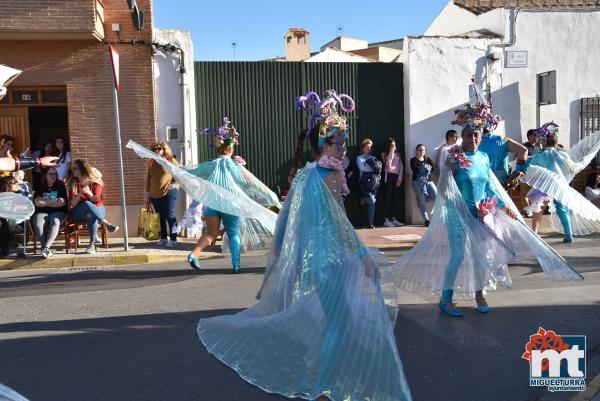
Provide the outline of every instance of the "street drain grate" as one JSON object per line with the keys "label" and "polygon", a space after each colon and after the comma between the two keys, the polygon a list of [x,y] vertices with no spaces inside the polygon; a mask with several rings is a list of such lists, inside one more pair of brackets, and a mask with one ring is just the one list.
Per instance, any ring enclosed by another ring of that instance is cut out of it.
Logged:
{"label": "street drain grate", "polygon": [[67,269],[70,271],[84,271],[97,270],[100,268],[98,267],[90,266],[92,267],[72,267]]}

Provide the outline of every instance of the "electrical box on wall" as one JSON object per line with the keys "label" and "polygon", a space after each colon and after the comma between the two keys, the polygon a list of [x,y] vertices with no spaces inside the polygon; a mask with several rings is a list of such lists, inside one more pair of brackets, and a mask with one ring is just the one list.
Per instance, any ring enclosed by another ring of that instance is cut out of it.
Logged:
{"label": "electrical box on wall", "polygon": [[545,105],[556,104],[557,99],[556,90],[556,71],[555,70],[546,72],[537,74],[537,83],[538,105]]}
{"label": "electrical box on wall", "polygon": [[180,136],[180,130],[178,126],[166,126],[165,129],[166,138],[168,142],[177,141],[182,141],[182,139]]}

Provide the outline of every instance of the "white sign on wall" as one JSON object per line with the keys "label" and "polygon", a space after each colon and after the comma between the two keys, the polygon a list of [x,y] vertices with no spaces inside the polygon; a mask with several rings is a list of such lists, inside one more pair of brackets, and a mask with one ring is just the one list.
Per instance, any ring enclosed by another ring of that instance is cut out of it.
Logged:
{"label": "white sign on wall", "polygon": [[528,66],[528,51],[506,51],[506,68],[524,68]]}

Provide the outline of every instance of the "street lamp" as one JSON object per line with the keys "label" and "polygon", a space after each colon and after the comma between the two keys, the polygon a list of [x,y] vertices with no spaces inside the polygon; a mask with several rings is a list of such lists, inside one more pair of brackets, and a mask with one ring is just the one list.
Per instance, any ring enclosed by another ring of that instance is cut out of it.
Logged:
{"label": "street lamp", "polygon": [[236,61],[236,50],[237,42],[233,42],[231,43],[233,50],[233,61]]}

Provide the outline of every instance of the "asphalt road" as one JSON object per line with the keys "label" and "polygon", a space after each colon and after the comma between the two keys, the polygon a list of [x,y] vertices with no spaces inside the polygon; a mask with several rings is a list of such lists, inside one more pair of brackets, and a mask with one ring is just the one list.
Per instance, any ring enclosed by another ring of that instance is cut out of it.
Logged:
{"label": "asphalt road", "polygon": [[[280,396],[266,394],[239,378],[236,373],[210,356],[196,337],[196,324],[201,317],[234,313],[252,304],[264,272],[264,257],[244,257],[242,275],[231,275],[224,260],[206,261],[206,272],[199,274],[183,264],[0,272],[0,382],[15,388],[32,401],[246,401],[285,400]],[[582,334],[587,336],[587,382],[600,374],[600,254],[597,237],[579,241],[573,246],[562,246],[558,237],[550,240],[587,279],[582,282],[564,284],[546,280],[535,263],[511,266],[514,288],[490,293],[487,298],[492,310],[488,315],[480,315],[469,305],[464,305],[465,317],[458,319],[440,315],[433,300],[402,292],[400,311],[395,330],[398,348],[415,401],[437,400],[452,401],[559,401],[572,399],[574,393],[549,393],[542,389],[529,387],[529,364],[521,358],[524,345],[540,326],[564,334]],[[399,252],[390,251],[393,259]]]}

